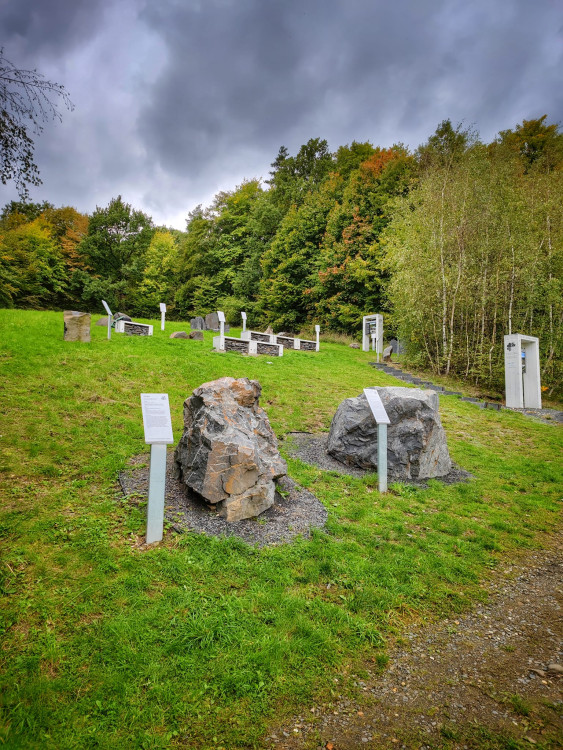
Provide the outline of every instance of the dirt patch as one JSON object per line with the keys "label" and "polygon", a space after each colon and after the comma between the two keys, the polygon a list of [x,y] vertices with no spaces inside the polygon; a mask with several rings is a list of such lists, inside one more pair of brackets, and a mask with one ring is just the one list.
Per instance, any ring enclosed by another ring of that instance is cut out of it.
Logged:
{"label": "dirt patch", "polygon": [[[366,470],[344,464],[330,456],[327,451],[328,433],[317,434],[302,432],[292,432],[287,434],[288,441],[284,444],[290,456],[298,458],[304,462],[313,465],[326,471],[333,471],[337,473],[355,477],[362,477],[375,472],[370,472]],[[446,475],[435,479],[446,484],[451,484],[468,481],[472,478],[471,474],[454,464],[451,471]],[[428,486],[426,480],[403,480],[402,483],[410,484],[423,488]]]}
{"label": "dirt patch", "polygon": [[[277,484],[275,504],[257,517],[230,523],[218,515],[217,511],[206,504],[181,481],[175,478],[173,452],[168,452],[167,459],[165,501],[165,518],[177,532],[191,531],[214,536],[235,536],[246,542],[260,547],[289,542],[297,536],[309,537],[312,528],[323,528],[328,515],[326,509],[312,493],[301,488],[288,477],[282,478]],[[148,497],[149,473],[149,456],[145,454],[131,459],[129,468],[119,474],[119,482],[124,493],[133,502],[145,502]]]}
{"label": "dirt patch", "polygon": [[487,586],[488,601],[461,617],[409,628],[389,655],[389,666],[381,676],[372,665],[366,664],[363,679],[355,678],[359,697],[352,699],[342,697],[331,704],[313,709],[271,732],[263,747],[285,750],[332,748],[336,750],[400,748],[461,748],[549,748],[562,747],[563,735],[563,607],[563,548],[560,543],[550,550],[530,553],[517,563],[504,564]]}

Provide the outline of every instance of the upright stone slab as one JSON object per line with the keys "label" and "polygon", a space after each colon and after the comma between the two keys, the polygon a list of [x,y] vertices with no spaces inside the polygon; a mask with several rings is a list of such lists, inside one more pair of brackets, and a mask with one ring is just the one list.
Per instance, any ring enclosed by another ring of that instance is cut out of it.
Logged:
{"label": "upright stone slab", "polygon": [[[401,387],[378,387],[377,390],[390,420],[388,428],[388,473],[390,478],[396,480],[423,479],[443,476],[450,473],[452,465],[447,446],[446,436],[440,420],[438,408],[439,402],[437,393]],[[330,455],[343,463],[370,470],[377,470],[377,427],[364,393],[357,397],[344,400],[339,406],[331,424],[327,449]]]}
{"label": "upright stone slab", "polygon": [[67,310],[63,312],[64,318],[64,341],[76,342],[74,341],[89,343],[91,339],[90,332],[91,314],[77,311],[69,311]]}
{"label": "upright stone slab", "polygon": [[287,474],[286,462],[279,455],[276,438],[271,428],[266,414],[259,404],[261,387],[258,381],[226,377],[202,385],[184,402],[184,431],[175,453],[175,460],[179,475],[186,484],[209,503],[218,504],[220,515],[232,522],[256,516],[274,504],[275,480]]}
{"label": "upright stone slab", "polygon": [[190,320],[190,324],[191,330],[205,330],[205,320],[200,316],[196,316],[195,318]]}
{"label": "upright stone slab", "polygon": [[219,331],[219,320],[218,316],[216,312],[212,312],[205,316],[205,326],[207,330]]}

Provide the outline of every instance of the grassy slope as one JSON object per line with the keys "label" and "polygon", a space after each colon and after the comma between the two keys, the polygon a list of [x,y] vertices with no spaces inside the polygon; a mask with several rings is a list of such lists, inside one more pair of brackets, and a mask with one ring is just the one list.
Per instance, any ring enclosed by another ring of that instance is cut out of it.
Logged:
{"label": "grassy slope", "polygon": [[471,483],[448,488],[434,481],[426,491],[396,484],[387,496],[378,495],[376,476],[358,480],[324,472],[290,459],[291,476],[313,491],[329,510],[327,531],[282,547],[258,550],[237,541],[210,539],[196,534],[168,535],[162,545],[142,552],[137,544],[144,531],[143,510],[126,504],[116,491],[116,475],[130,457],[145,451],[139,392],[169,392],[176,440],[181,436],[182,402],[200,383],[225,375],[257,378],[263,386],[262,402],[280,439],[288,430],[326,430],[339,401],[369,385],[397,383],[366,366],[371,356],[336,344],[324,345],[320,353],[287,352],[281,360],[213,354],[210,333],[203,342],[168,339],[171,332],[186,327],[173,322],[149,339],[114,334],[108,343],[105,328],[92,326],[92,344],[73,344],[62,341],[62,313],[0,311],[0,469],[2,561],[2,720],[0,738],[9,748],[198,748],[258,746],[270,718],[330,695],[335,675],[349,674],[367,657],[384,664],[385,643],[407,618],[434,616],[460,609],[481,595],[480,582],[504,554],[541,543],[542,535],[556,528],[561,487],[561,430],[511,413],[482,411],[453,397],[441,398],[441,412],[453,459],[476,476]]}

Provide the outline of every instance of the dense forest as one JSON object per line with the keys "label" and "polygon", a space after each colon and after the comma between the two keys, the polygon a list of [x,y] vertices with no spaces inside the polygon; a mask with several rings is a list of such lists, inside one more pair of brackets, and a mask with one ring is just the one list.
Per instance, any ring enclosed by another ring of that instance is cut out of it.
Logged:
{"label": "dense forest", "polygon": [[357,141],[331,152],[325,139],[311,138],[293,157],[283,145],[273,162],[269,181],[250,179],[228,192],[219,192],[209,207],[199,206],[189,214],[185,232],[154,225],[150,217],[117,197],[88,217],[73,208],[34,203],[10,202],[0,214],[0,307],[71,309],[101,312],[102,297],[115,309],[137,316],[156,318],[160,301],[167,302],[169,318],[184,319],[222,308],[231,324],[240,323],[240,310],[246,310],[252,327],[267,326],[296,332],[316,322],[327,330],[358,336],[362,314],[385,312],[386,327],[405,342],[410,360],[438,372],[456,374],[486,387],[502,388],[503,366],[502,335],[513,331],[540,337],[542,379],[552,393],[562,391],[563,133],[544,116],[501,132],[492,143],[483,143],[476,133],[446,121],[413,153],[399,143],[386,149]]}

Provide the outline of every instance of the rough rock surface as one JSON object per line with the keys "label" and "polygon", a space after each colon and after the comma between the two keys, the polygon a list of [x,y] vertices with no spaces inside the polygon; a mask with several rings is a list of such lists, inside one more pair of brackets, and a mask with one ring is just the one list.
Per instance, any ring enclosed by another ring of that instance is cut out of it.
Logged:
{"label": "rough rock surface", "polygon": [[97,326],[102,326],[107,327],[108,321],[108,317],[106,316],[98,319],[95,324]]}
{"label": "rough rock surface", "polygon": [[219,320],[217,312],[213,312],[205,315],[205,328],[208,330],[219,331]]}
{"label": "rough rock surface", "polygon": [[193,330],[187,337],[187,338],[195,340],[199,340],[203,341],[204,340],[203,331],[201,330]]}
{"label": "rough rock surface", "polygon": [[186,485],[212,504],[219,504],[219,514],[232,522],[256,516],[274,504],[275,480],[287,474],[286,462],[279,455],[276,438],[271,428],[266,414],[258,403],[262,386],[256,381],[226,377],[202,385],[184,402],[184,431],[175,452],[175,460],[179,474]]}
{"label": "rough rock surface", "polygon": [[349,345],[349,348],[355,349],[359,349],[361,348],[359,343],[355,342],[354,342]]}
{"label": "rough rock surface", "polygon": [[202,316],[198,316],[190,320],[190,326],[192,330],[205,330],[205,321]]}
{"label": "rough rock surface", "polygon": [[189,338],[187,332],[183,331],[179,331],[172,333],[169,338],[176,339],[185,339]]}
{"label": "rough rock surface", "polygon": [[91,317],[89,313],[65,310],[64,313],[64,340],[71,342],[90,342],[90,327]]}
{"label": "rough rock surface", "polygon": [[[394,480],[422,479],[446,475],[451,471],[452,465],[447,446],[445,432],[441,424],[438,409],[439,402],[437,393],[427,390],[418,390],[401,387],[376,387],[390,420],[388,428],[388,476]],[[357,397],[344,400],[338,408],[331,425],[327,449],[332,456],[343,463],[370,470],[377,470],[377,426],[364,393]]]}

